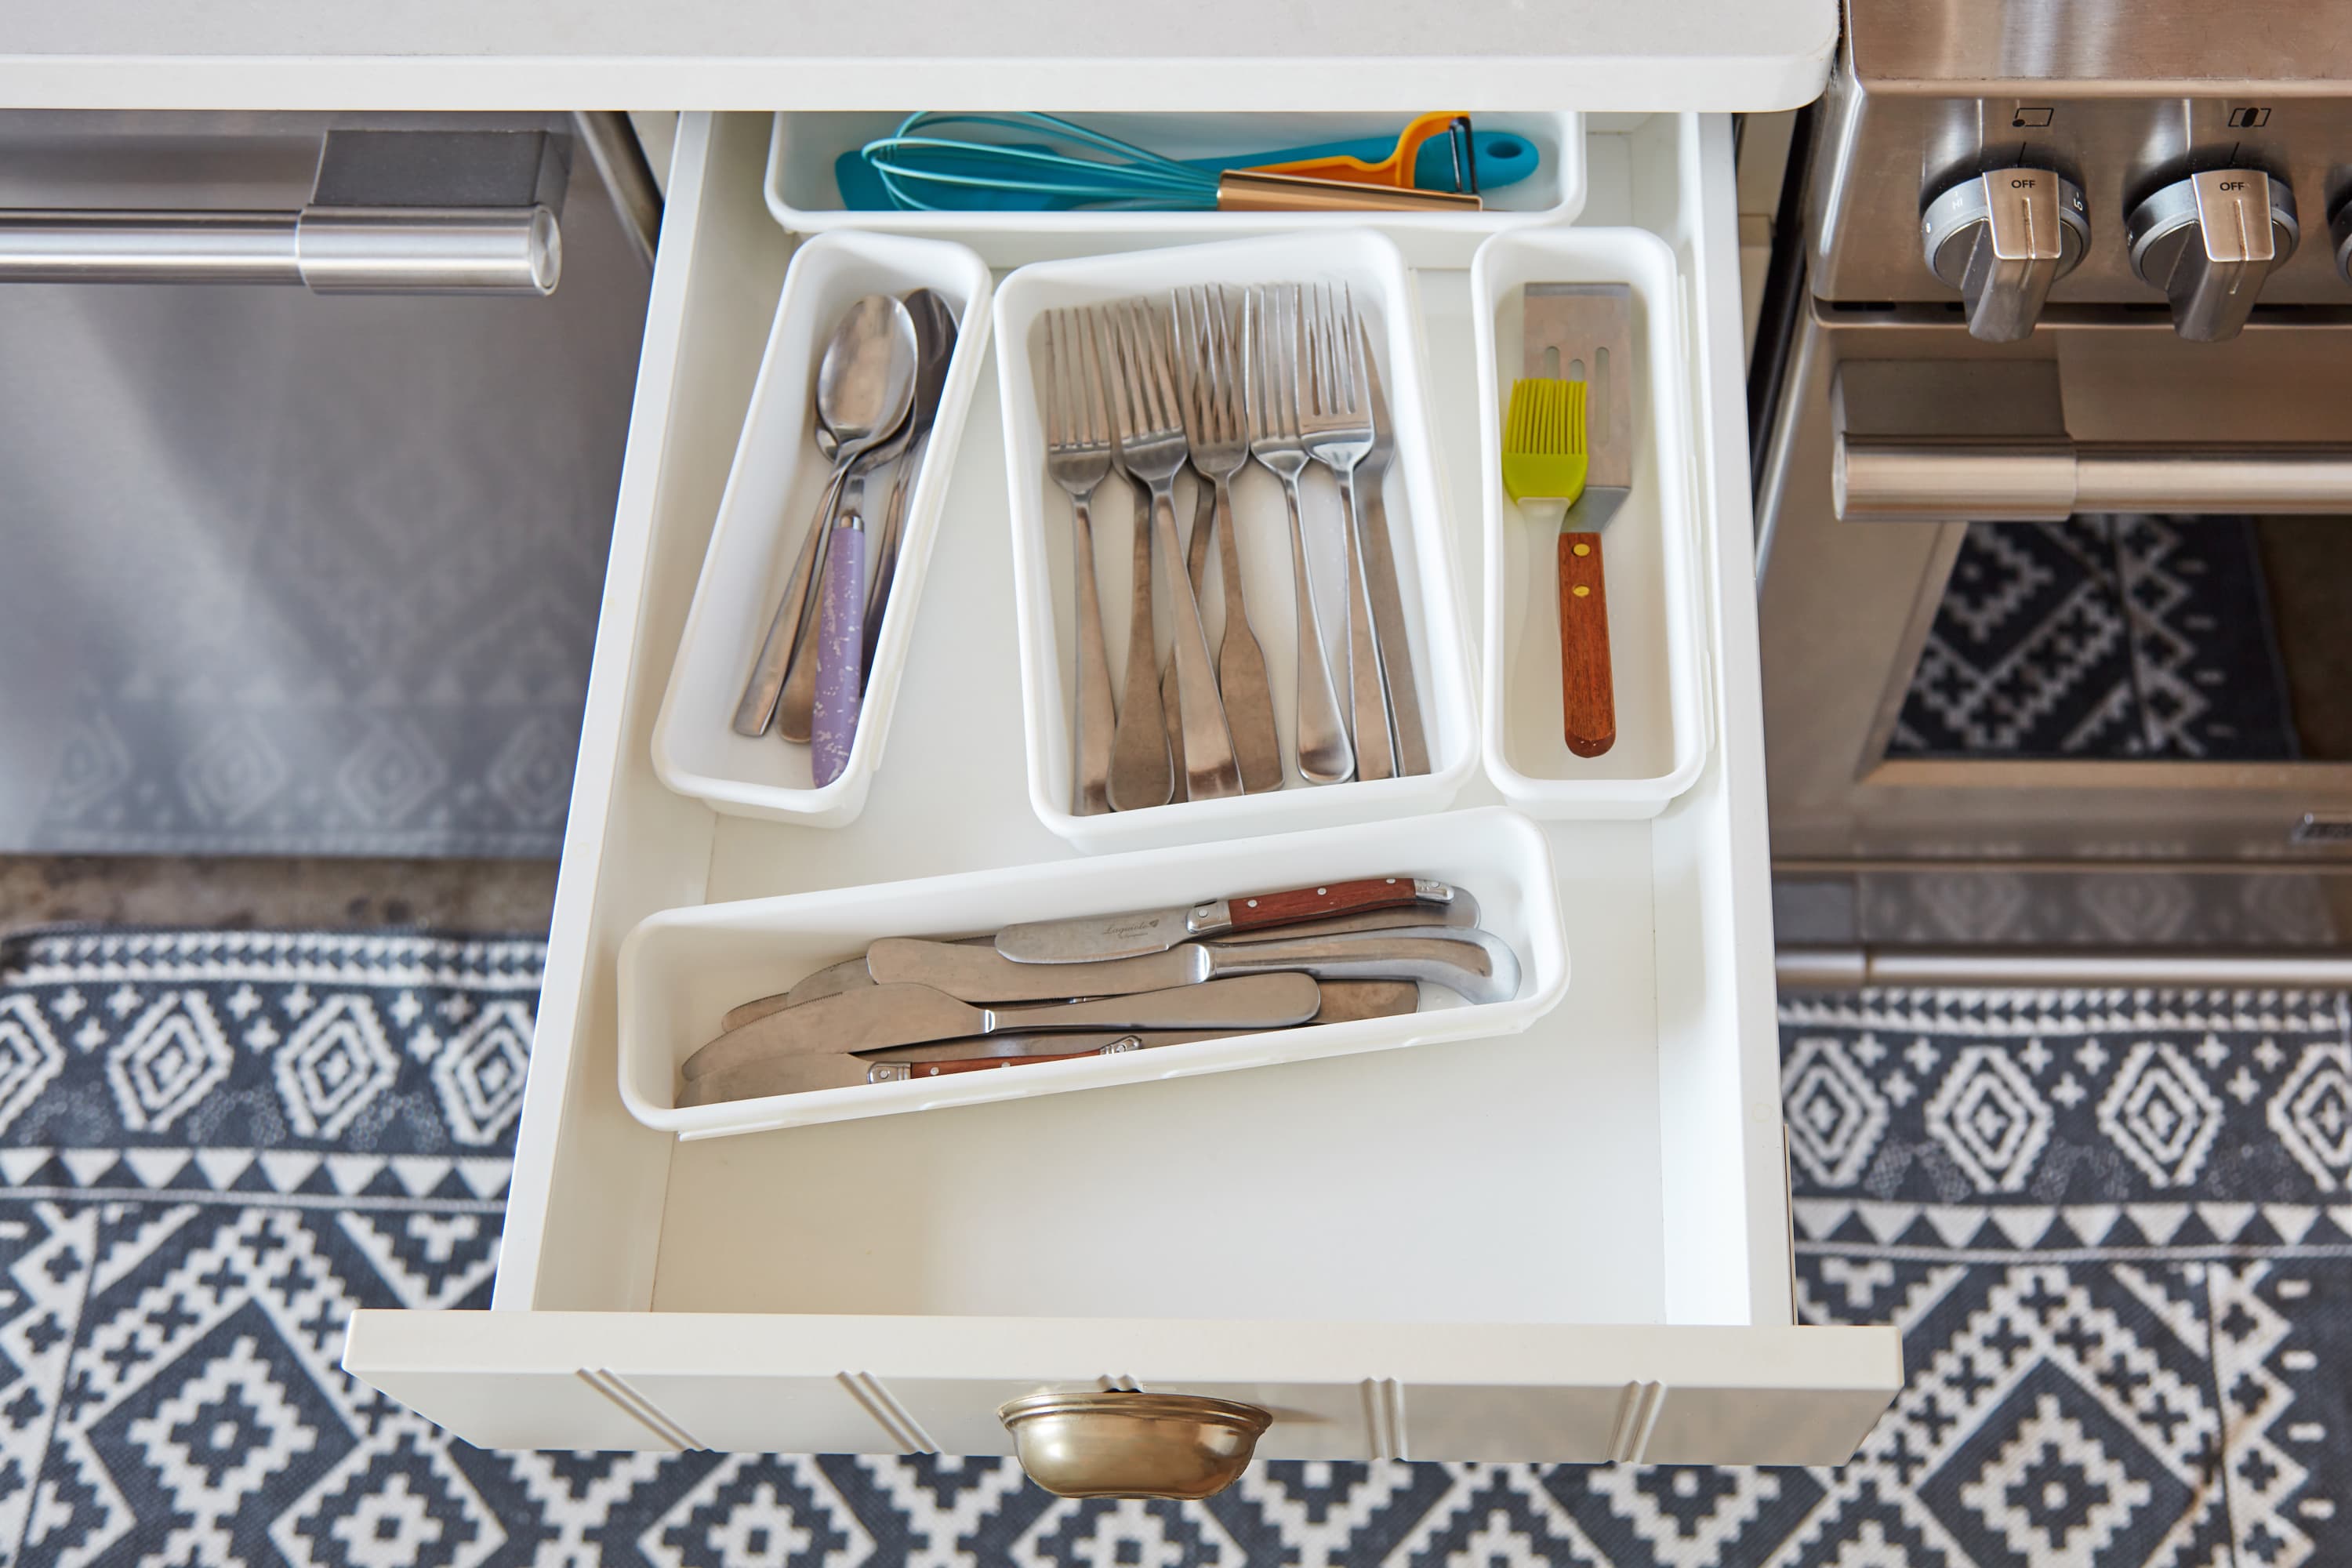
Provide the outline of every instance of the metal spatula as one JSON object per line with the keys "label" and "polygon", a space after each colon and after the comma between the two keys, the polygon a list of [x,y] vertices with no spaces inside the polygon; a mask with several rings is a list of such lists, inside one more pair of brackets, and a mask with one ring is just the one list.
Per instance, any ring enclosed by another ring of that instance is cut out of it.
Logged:
{"label": "metal spatula", "polygon": [[[1591,758],[1609,751],[1616,735],[1601,531],[1630,491],[1633,460],[1631,378],[1632,300],[1625,284],[1537,284],[1525,289],[1523,343],[1525,377],[1583,383],[1580,433],[1584,471],[1581,488],[1549,499],[1567,501],[1557,550],[1562,664],[1564,740],[1575,754]],[[1513,489],[1524,507],[1546,499],[1540,492],[1523,494]]]}

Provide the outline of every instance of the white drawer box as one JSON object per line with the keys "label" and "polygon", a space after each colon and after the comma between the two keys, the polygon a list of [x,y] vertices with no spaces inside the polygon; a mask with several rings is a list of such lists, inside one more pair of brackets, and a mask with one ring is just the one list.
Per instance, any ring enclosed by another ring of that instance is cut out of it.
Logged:
{"label": "white drawer box", "polygon": [[[718,816],[655,778],[649,740],[792,242],[764,206],[765,116],[686,119],[656,273],[495,1308],[488,1313],[357,1313],[345,1355],[352,1372],[479,1444],[511,1447],[1010,1452],[996,1405],[1043,1385],[1131,1386],[1248,1399],[1277,1413],[1260,1456],[1833,1463],[1845,1459],[1901,1384],[1894,1330],[1791,1326],[1728,122],[1686,115],[1588,121],[1589,222],[1649,226],[1674,247],[1685,288],[1706,557],[1711,743],[1698,781],[1654,819],[1548,825],[1578,978],[1566,1004],[1519,1036],[683,1143],[631,1120],[616,1086],[615,952],[636,921],[664,908],[1069,857],[1027,803],[994,378],[975,397],[919,617],[888,756],[861,819],[834,831]],[[1414,276],[1459,577],[1477,579],[1480,453],[1469,282],[1461,270]],[[1483,779],[1458,804],[1496,799]]]}

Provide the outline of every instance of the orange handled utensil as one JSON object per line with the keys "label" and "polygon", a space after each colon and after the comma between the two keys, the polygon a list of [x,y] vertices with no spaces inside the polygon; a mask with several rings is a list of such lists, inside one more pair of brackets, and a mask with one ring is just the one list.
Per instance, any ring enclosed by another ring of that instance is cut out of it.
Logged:
{"label": "orange handled utensil", "polygon": [[[1349,155],[1319,157],[1255,167],[1250,173],[1280,174],[1405,190],[1414,189],[1416,163],[1423,146],[1433,137],[1451,133],[1457,121],[1466,121],[1466,117],[1452,112],[1435,112],[1419,116],[1406,126],[1390,156],[1376,163]],[[1457,167],[1463,193],[1475,195],[1476,185],[1467,163],[1469,149],[1465,142],[1457,148]]]}

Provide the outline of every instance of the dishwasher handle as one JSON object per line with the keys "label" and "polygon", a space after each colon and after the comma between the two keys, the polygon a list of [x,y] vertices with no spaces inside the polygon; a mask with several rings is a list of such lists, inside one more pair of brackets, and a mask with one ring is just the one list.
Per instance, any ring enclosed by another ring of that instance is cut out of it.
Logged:
{"label": "dishwasher handle", "polygon": [[2352,512],[2352,445],[2222,447],[2189,444],[2083,444],[2061,438],[1982,439],[1892,437],[1839,432],[1831,476],[1837,514],[1844,521],[2014,521],[2051,522],[2081,513],[2143,511],[2176,514],[2326,514]]}
{"label": "dishwasher handle", "polygon": [[0,282],[304,285],[318,293],[550,295],[558,285],[562,263],[561,232],[554,214],[544,205],[504,208],[310,205],[293,211],[0,210]]}

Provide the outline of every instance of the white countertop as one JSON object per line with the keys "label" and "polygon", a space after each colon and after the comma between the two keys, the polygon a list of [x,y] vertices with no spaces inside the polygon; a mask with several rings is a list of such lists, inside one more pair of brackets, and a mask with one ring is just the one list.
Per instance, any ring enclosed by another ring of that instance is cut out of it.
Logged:
{"label": "white countertop", "polygon": [[16,8],[0,42],[0,107],[184,109],[671,109],[1019,108],[1065,110],[1764,110],[1794,107],[1818,95],[1839,30],[1836,0],[893,0],[889,5],[769,0],[72,0]]}

